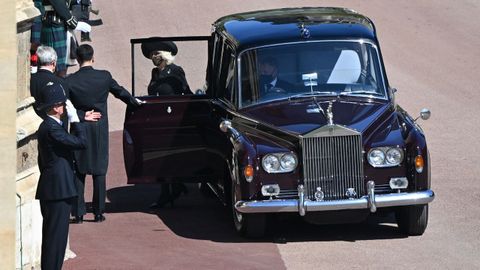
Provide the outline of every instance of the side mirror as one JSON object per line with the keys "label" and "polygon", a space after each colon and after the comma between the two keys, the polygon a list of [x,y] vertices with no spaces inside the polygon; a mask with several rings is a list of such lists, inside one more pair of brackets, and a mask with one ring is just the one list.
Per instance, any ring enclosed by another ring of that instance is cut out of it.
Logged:
{"label": "side mirror", "polygon": [[427,120],[429,119],[431,115],[431,111],[429,109],[425,108],[423,108],[420,112],[420,113],[419,117],[416,118],[415,121],[419,118],[424,119],[422,120]]}
{"label": "side mirror", "polygon": [[239,138],[240,137],[240,133],[234,128],[233,129],[231,121],[227,120],[223,120],[219,125],[219,129],[223,132],[225,133],[229,132],[233,137],[235,140]]}
{"label": "side mirror", "polygon": [[389,90],[393,106],[395,107],[397,106],[396,103],[396,95],[397,89],[395,88],[389,88]]}
{"label": "side mirror", "polygon": [[220,124],[219,127],[221,131],[226,133],[231,127],[231,122],[227,120],[223,120]]}

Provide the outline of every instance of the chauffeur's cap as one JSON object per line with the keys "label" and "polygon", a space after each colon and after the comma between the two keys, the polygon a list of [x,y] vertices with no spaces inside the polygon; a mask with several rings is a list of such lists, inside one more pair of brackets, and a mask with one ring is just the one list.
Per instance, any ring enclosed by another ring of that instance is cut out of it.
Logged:
{"label": "chauffeur's cap", "polygon": [[42,98],[43,102],[38,105],[38,109],[41,110],[45,110],[57,104],[65,102],[67,100],[64,89],[59,83],[50,82],[44,87],[43,87],[40,94]]}
{"label": "chauffeur's cap", "polygon": [[150,38],[153,40],[151,41],[146,41],[141,44],[141,49],[143,54],[146,58],[150,58],[152,52],[157,51],[167,51],[172,53],[172,55],[176,55],[178,51],[178,49],[175,43],[171,41],[154,41],[154,38]]}

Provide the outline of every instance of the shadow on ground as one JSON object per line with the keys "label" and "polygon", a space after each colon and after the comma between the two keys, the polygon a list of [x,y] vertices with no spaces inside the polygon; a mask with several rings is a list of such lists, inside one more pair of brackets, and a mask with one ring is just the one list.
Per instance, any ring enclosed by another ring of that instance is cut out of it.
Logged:
{"label": "shadow on ground", "polygon": [[149,209],[149,205],[155,201],[160,192],[160,185],[134,185],[113,188],[107,191],[107,196],[110,202],[106,206],[106,213],[141,212],[157,215],[172,232],[182,237],[194,239],[209,240],[217,242],[271,242],[276,243],[318,241],[346,241],[350,242],[381,239],[406,238],[398,230],[392,215],[382,216],[372,216],[364,222],[355,224],[316,225],[307,223],[296,214],[278,216],[274,215],[269,216],[266,237],[253,240],[240,237],[235,231],[232,223],[230,209],[224,206],[214,198],[206,198],[193,183],[189,188],[189,193],[175,201],[174,207],[168,206],[155,210]]}

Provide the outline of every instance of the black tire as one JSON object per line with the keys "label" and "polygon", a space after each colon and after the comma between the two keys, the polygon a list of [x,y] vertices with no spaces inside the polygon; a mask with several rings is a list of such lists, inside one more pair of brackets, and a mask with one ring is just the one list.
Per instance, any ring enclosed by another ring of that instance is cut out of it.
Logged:
{"label": "black tire", "polygon": [[232,197],[231,202],[232,212],[234,224],[236,231],[241,235],[248,238],[260,238],[265,235],[266,223],[266,214],[243,214],[238,212],[235,208],[235,203],[238,202],[236,198],[240,198],[234,193],[239,193],[237,185],[232,184]]}
{"label": "black tire", "polygon": [[416,205],[414,206],[408,206],[402,207],[396,211],[396,218],[399,229],[404,233],[410,236],[415,236],[422,235],[427,227],[428,221],[428,205]]}

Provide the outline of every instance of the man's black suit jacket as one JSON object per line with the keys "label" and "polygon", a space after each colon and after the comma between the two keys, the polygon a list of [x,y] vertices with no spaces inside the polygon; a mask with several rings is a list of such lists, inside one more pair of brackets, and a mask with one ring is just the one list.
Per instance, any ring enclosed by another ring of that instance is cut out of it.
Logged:
{"label": "man's black suit jacket", "polygon": [[272,84],[273,80],[271,81],[260,80],[260,86],[262,87],[261,91],[264,92],[270,92],[268,91],[272,88],[279,88],[284,90],[288,92],[293,90],[293,85],[290,83],[277,77],[276,76],[276,81],[275,85]]}
{"label": "man's black suit jacket", "polygon": [[39,154],[38,161],[40,172],[40,177],[37,188],[36,199],[43,200],[59,200],[77,196],[77,193],[74,179],[73,150],[85,148],[87,143],[83,123],[71,123],[71,134],[68,133],[63,126],[47,115],[37,131],[38,141],[38,152]]}
{"label": "man's black suit jacket", "polygon": [[43,69],[39,69],[36,73],[32,74],[30,81],[30,92],[31,96],[35,98],[35,102],[34,107],[36,114],[45,120],[46,115],[44,111],[37,109],[39,105],[44,102],[43,98],[41,94],[42,89],[50,82],[53,82],[57,84],[61,84],[65,91],[66,98],[69,98],[69,91],[68,86],[64,80],[60,77],[56,76],[55,74],[48,70]]}
{"label": "man's black suit jacket", "polygon": [[139,106],[133,96],[124,88],[117,83],[109,72],[105,70],[97,70],[90,66],[85,66],[80,68],[77,72],[68,76],[66,80],[70,89],[70,99],[77,110],[86,111],[94,110],[96,112],[100,112],[102,116],[97,122],[85,122],[86,126],[87,142],[88,144],[87,149],[75,152],[78,171],[83,174],[100,175],[105,175],[107,171],[108,167],[109,136],[107,99],[110,93],[128,105],[133,106]]}
{"label": "man's black suit jacket", "polygon": [[279,88],[284,90],[287,91],[291,91],[293,87],[294,86],[290,83],[281,79],[277,78],[277,81],[275,85],[275,88]]}

